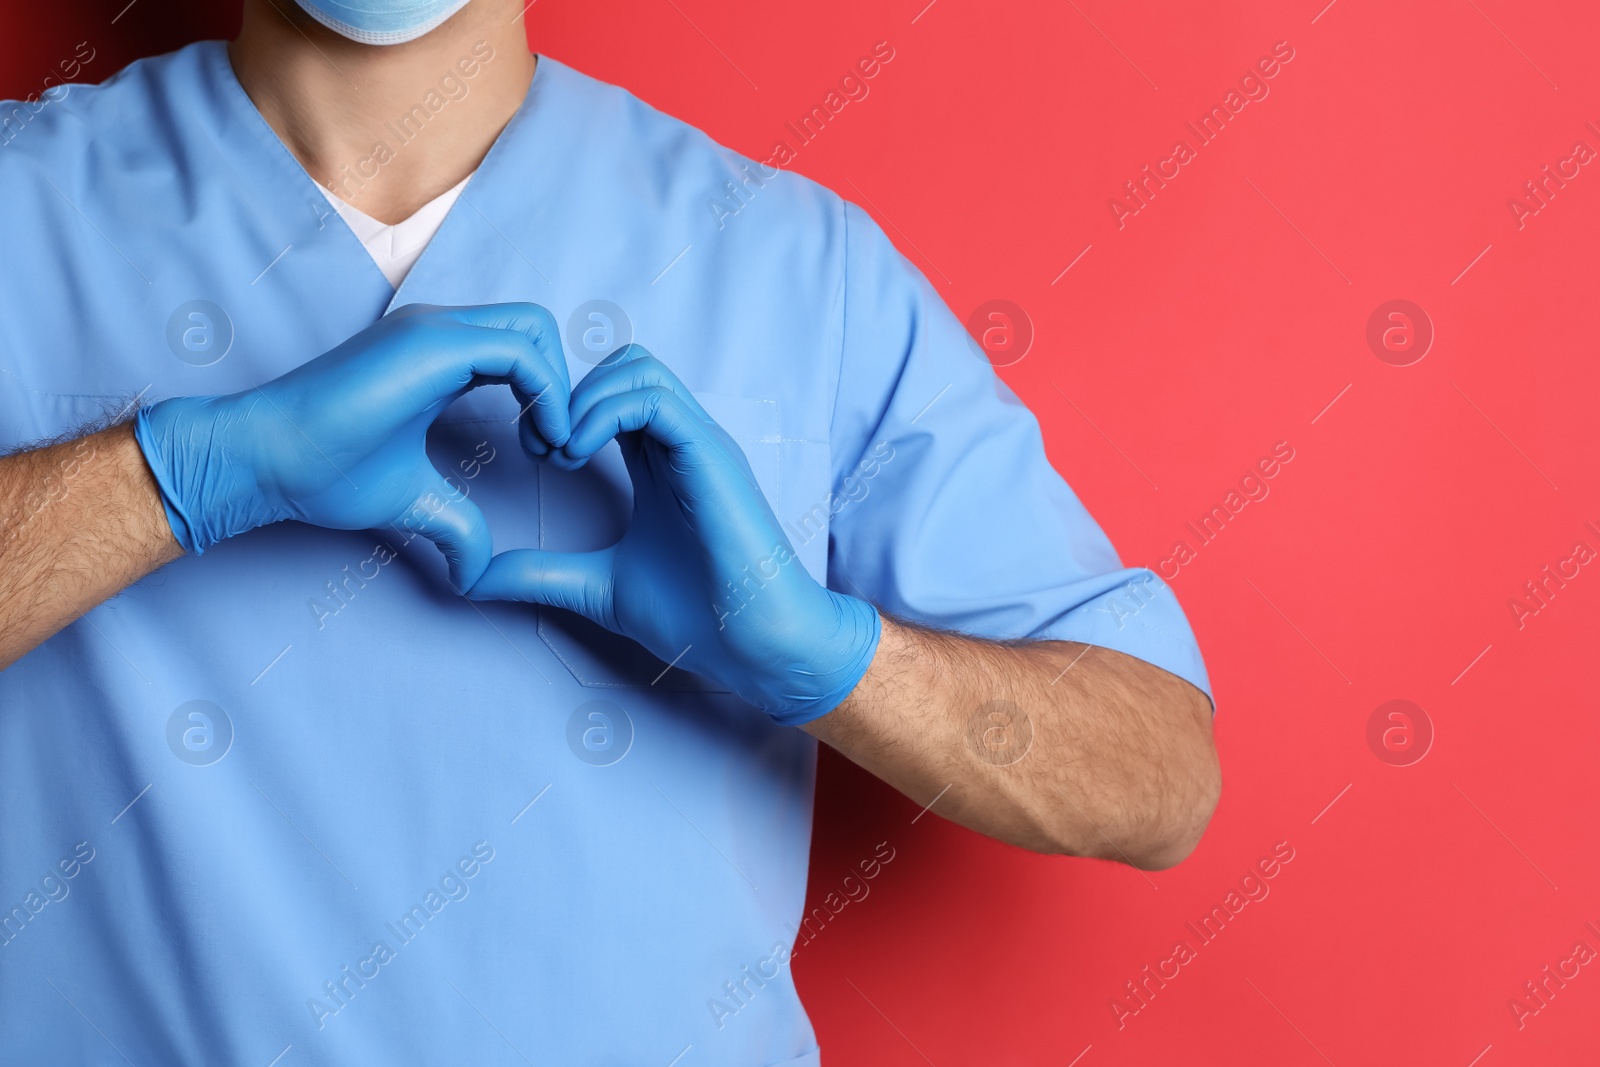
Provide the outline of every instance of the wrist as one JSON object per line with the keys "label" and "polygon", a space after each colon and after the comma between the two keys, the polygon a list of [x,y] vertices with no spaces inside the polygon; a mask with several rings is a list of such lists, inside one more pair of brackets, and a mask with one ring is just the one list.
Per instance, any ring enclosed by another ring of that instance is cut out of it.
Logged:
{"label": "wrist", "polygon": [[[87,440],[94,442],[105,441],[104,450],[117,473],[114,488],[107,494],[116,504],[119,512],[125,516],[135,559],[156,566],[169,562],[183,553],[173,534],[158,485],[135,437],[132,421],[112,427]],[[99,445],[90,445],[94,452],[100,451]]]}

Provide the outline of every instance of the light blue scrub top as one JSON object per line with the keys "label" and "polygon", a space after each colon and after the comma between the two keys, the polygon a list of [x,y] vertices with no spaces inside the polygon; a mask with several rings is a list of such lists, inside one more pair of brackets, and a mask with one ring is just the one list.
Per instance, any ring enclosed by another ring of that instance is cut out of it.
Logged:
{"label": "light blue scrub top", "polygon": [[[333,532],[288,522],[256,530],[171,564],[96,607],[0,676],[0,1061],[84,1064],[523,1064],[817,1064],[818,1048],[784,960],[803,918],[816,744],[707,684],[556,611],[466,601],[450,593],[438,551],[390,532]],[[563,322],[586,301],[610,300],[740,442],[804,564],[818,577],[908,620],[995,638],[1068,638],[1121,650],[1209,688],[1199,652],[1174,596],[1149,572],[1122,568],[1110,544],[1045,458],[1036,421],[1000,381],[933,290],[862,211],[793,173],[764,180],[755,165],[624,92],[542,57],[528,97],[397,294],[240,89],[220,43],[201,43],[49,102],[0,151],[0,445],[64,434],[128,398],[235,392],[268,380],[325,351],[399,304],[538,301]],[[488,386],[457,402],[431,435],[433,458],[488,515],[498,547],[598,548],[627,522],[628,489],[613,461],[576,475],[541,469],[518,449],[510,391]],[[594,361],[568,346],[574,381]]]}

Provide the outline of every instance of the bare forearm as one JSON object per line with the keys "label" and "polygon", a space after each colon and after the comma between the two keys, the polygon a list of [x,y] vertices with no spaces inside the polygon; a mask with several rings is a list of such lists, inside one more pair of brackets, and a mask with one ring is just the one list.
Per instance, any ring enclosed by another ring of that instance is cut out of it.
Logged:
{"label": "bare forearm", "polygon": [[182,555],[167,523],[156,486],[129,426],[124,424],[64,443],[0,458],[0,669],[9,665],[84,612],[156,568]]}
{"label": "bare forearm", "polygon": [[882,642],[867,674],[844,704],[805,729],[922,804],[938,799],[935,811],[972,829],[1037,851],[1106,858],[1145,868],[1168,867],[1191,852],[1215,805],[1220,788],[1208,699],[1189,683],[1132,657],[1102,648],[1066,642],[1001,644],[919,629],[885,619]]}

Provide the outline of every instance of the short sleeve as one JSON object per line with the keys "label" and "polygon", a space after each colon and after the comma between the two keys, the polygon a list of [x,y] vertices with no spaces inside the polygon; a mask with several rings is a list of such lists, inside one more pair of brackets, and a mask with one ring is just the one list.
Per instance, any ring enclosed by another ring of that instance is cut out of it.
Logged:
{"label": "short sleeve", "polygon": [[887,613],[918,624],[990,639],[1071,640],[1121,651],[1185,679],[1210,696],[1210,683],[1196,641],[1172,590],[1148,568],[1125,568],[1105,535],[1046,457],[1038,421],[1006,385],[935,291],[860,208],[846,203],[842,361],[831,435],[834,496],[828,571],[830,587],[868,600]]}

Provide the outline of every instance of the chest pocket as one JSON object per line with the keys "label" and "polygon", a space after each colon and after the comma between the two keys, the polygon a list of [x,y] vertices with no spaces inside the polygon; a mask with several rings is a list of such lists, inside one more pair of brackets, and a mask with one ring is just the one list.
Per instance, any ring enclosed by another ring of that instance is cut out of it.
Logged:
{"label": "chest pocket", "polygon": [[[557,551],[591,551],[617,543],[629,526],[632,512],[632,487],[619,449],[613,441],[578,471],[563,471],[539,465],[539,548]],[[541,608],[538,625],[539,636],[582,686],[618,688],[651,688],[674,691],[726,692],[700,676],[681,670],[665,670],[668,665],[636,643],[612,633],[570,612]],[[719,394],[696,393],[703,407],[740,445],[768,502],[781,500],[781,421],[777,401]]]}

